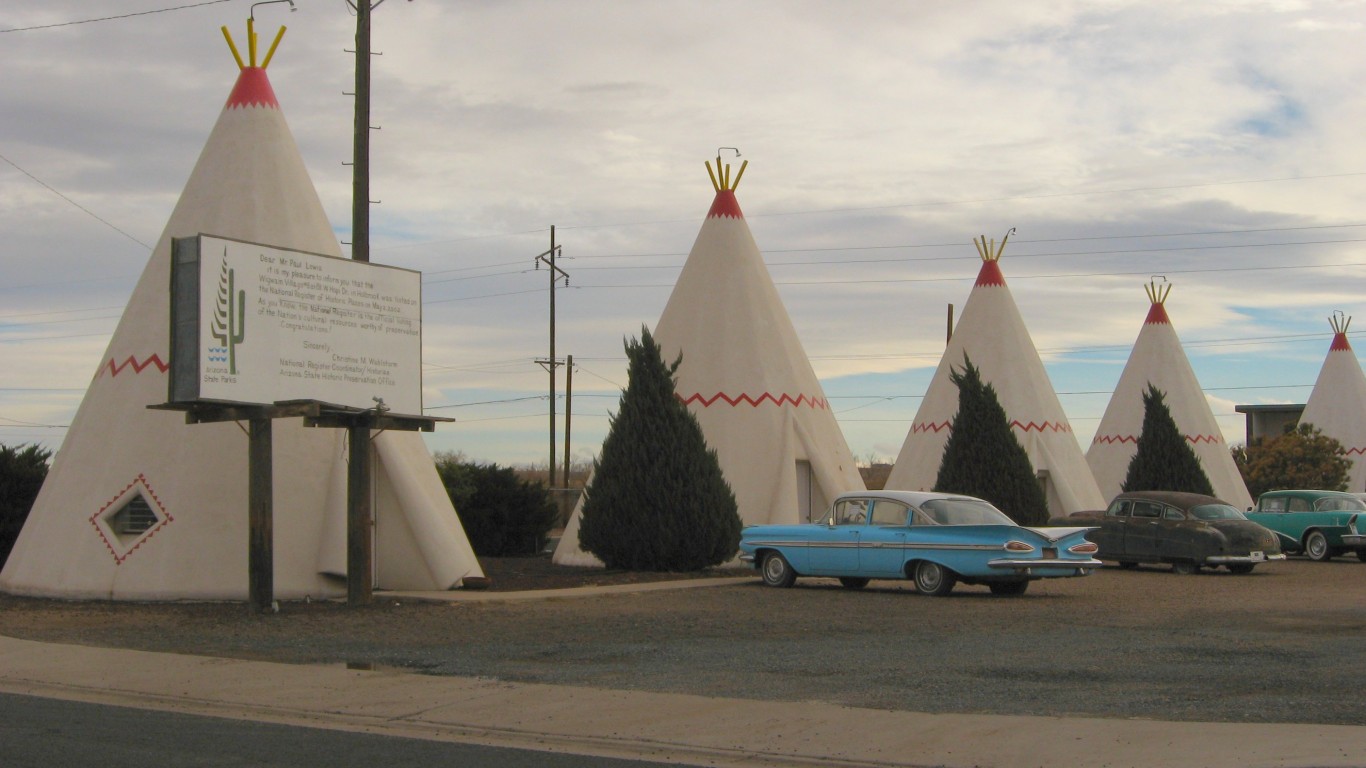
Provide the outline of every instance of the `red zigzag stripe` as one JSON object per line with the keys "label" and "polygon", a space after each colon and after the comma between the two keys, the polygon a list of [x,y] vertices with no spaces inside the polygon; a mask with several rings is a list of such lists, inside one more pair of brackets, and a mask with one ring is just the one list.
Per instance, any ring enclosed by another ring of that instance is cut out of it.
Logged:
{"label": "red zigzag stripe", "polygon": [[[1138,437],[1130,435],[1108,435],[1104,436],[1098,436],[1093,439],[1093,443],[1108,444],[1137,443]],[[1189,442],[1193,444],[1207,443],[1212,444],[1220,444],[1224,442],[1223,437],[1212,435],[1184,435],[1185,439]]]}
{"label": "red zigzag stripe", "polygon": [[[1010,422],[1010,426],[1025,432],[1036,431],[1072,432],[1070,425],[1062,423],[1045,422],[1039,423],[1034,422],[1022,423],[1014,420]],[[914,424],[912,428],[913,433],[933,431],[937,432],[948,430],[951,426],[950,422],[942,422],[938,423],[928,423]]]}
{"label": "red zigzag stripe", "polygon": [[122,362],[117,364],[112,358],[102,365],[96,378],[102,377],[107,370],[111,377],[115,377],[124,370],[131,366],[135,374],[139,374],[145,369],[153,365],[162,373],[168,372],[169,365],[163,362],[158,354],[154,353],[142,361],[138,361],[132,354]]}
{"label": "red zigzag stripe", "polygon": [[677,398],[687,406],[696,403],[704,407],[709,407],[720,399],[730,406],[736,406],[744,402],[755,408],[767,401],[779,406],[788,404],[799,407],[805,405],[815,408],[828,409],[827,399],[809,397],[803,394],[794,398],[787,394],[781,394],[778,398],[767,392],[756,398],[744,392],[734,398],[722,392],[719,392],[707,399],[698,392],[685,398],[680,394],[676,394]]}

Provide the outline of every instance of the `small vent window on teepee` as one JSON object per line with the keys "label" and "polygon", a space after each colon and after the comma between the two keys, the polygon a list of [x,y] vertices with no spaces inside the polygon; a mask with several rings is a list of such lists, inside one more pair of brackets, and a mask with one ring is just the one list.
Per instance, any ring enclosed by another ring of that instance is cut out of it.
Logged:
{"label": "small vent window on teepee", "polygon": [[117,564],[121,564],[164,526],[173,522],[172,516],[163,506],[144,476],[140,475],[119,493],[105,503],[89,520]]}
{"label": "small vent window on teepee", "polygon": [[126,504],[104,517],[106,525],[124,545],[130,544],[143,534],[157,525],[160,520],[152,506],[139,494],[132,497]]}

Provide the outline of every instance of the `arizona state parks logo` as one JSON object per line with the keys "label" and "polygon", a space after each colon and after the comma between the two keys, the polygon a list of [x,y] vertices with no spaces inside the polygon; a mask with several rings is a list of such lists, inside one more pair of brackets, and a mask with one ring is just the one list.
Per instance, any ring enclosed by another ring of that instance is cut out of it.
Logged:
{"label": "arizona state parks logo", "polygon": [[238,373],[236,363],[236,347],[245,341],[245,290],[237,290],[235,284],[235,270],[227,267],[227,252],[225,248],[221,269],[214,314],[210,320],[209,332],[219,346],[208,346],[208,361],[212,363],[227,363],[227,374],[234,376]]}

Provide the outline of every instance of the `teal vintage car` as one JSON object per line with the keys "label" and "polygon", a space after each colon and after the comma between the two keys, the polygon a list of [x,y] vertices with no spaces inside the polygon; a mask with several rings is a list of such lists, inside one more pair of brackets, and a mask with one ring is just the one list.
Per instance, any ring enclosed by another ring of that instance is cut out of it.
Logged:
{"label": "teal vintage car", "polygon": [[1316,561],[1324,561],[1353,551],[1361,561],[1366,562],[1366,503],[1355,494],[1328,490],[1277,490],[1262,493],[1254,509],[1246,514],[1247,518],[1275,532],[1284,551],[1301,553]]}
{"label": "teal vintage car", "polygon": [[1093,557],[1098,547],[1084,537],[1090,527],[1032,528],[1019,526],[994,506],[979,498],[934,492],[874,491],[841,494],[821,519],[810,524],[749,526],[742,530],[739,559],[756,567],[767,585],[790,588],[798,577],[837,577],[846,588],[863,588],[872,579],[910,579],[919,593],[937,596],[947,595],[957,583],[987,585],[994,595],[1022,595],[1033,579],[1085,576],[1103,564]]}

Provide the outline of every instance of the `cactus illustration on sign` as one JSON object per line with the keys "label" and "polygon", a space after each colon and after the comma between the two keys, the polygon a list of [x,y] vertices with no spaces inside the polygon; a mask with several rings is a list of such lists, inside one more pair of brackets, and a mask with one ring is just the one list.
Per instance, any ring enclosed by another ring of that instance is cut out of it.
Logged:
{"label": "cactus illustration on sign", "polygon": [[[235,271],[227,267],[225,248],[221,271],[214,318],[211,324],[211,334],[228,350],[229,373],[236,376],[235,347],[245,340],[245,290],[235,290]],[[232,302],[236,299],[236,305]]]}

